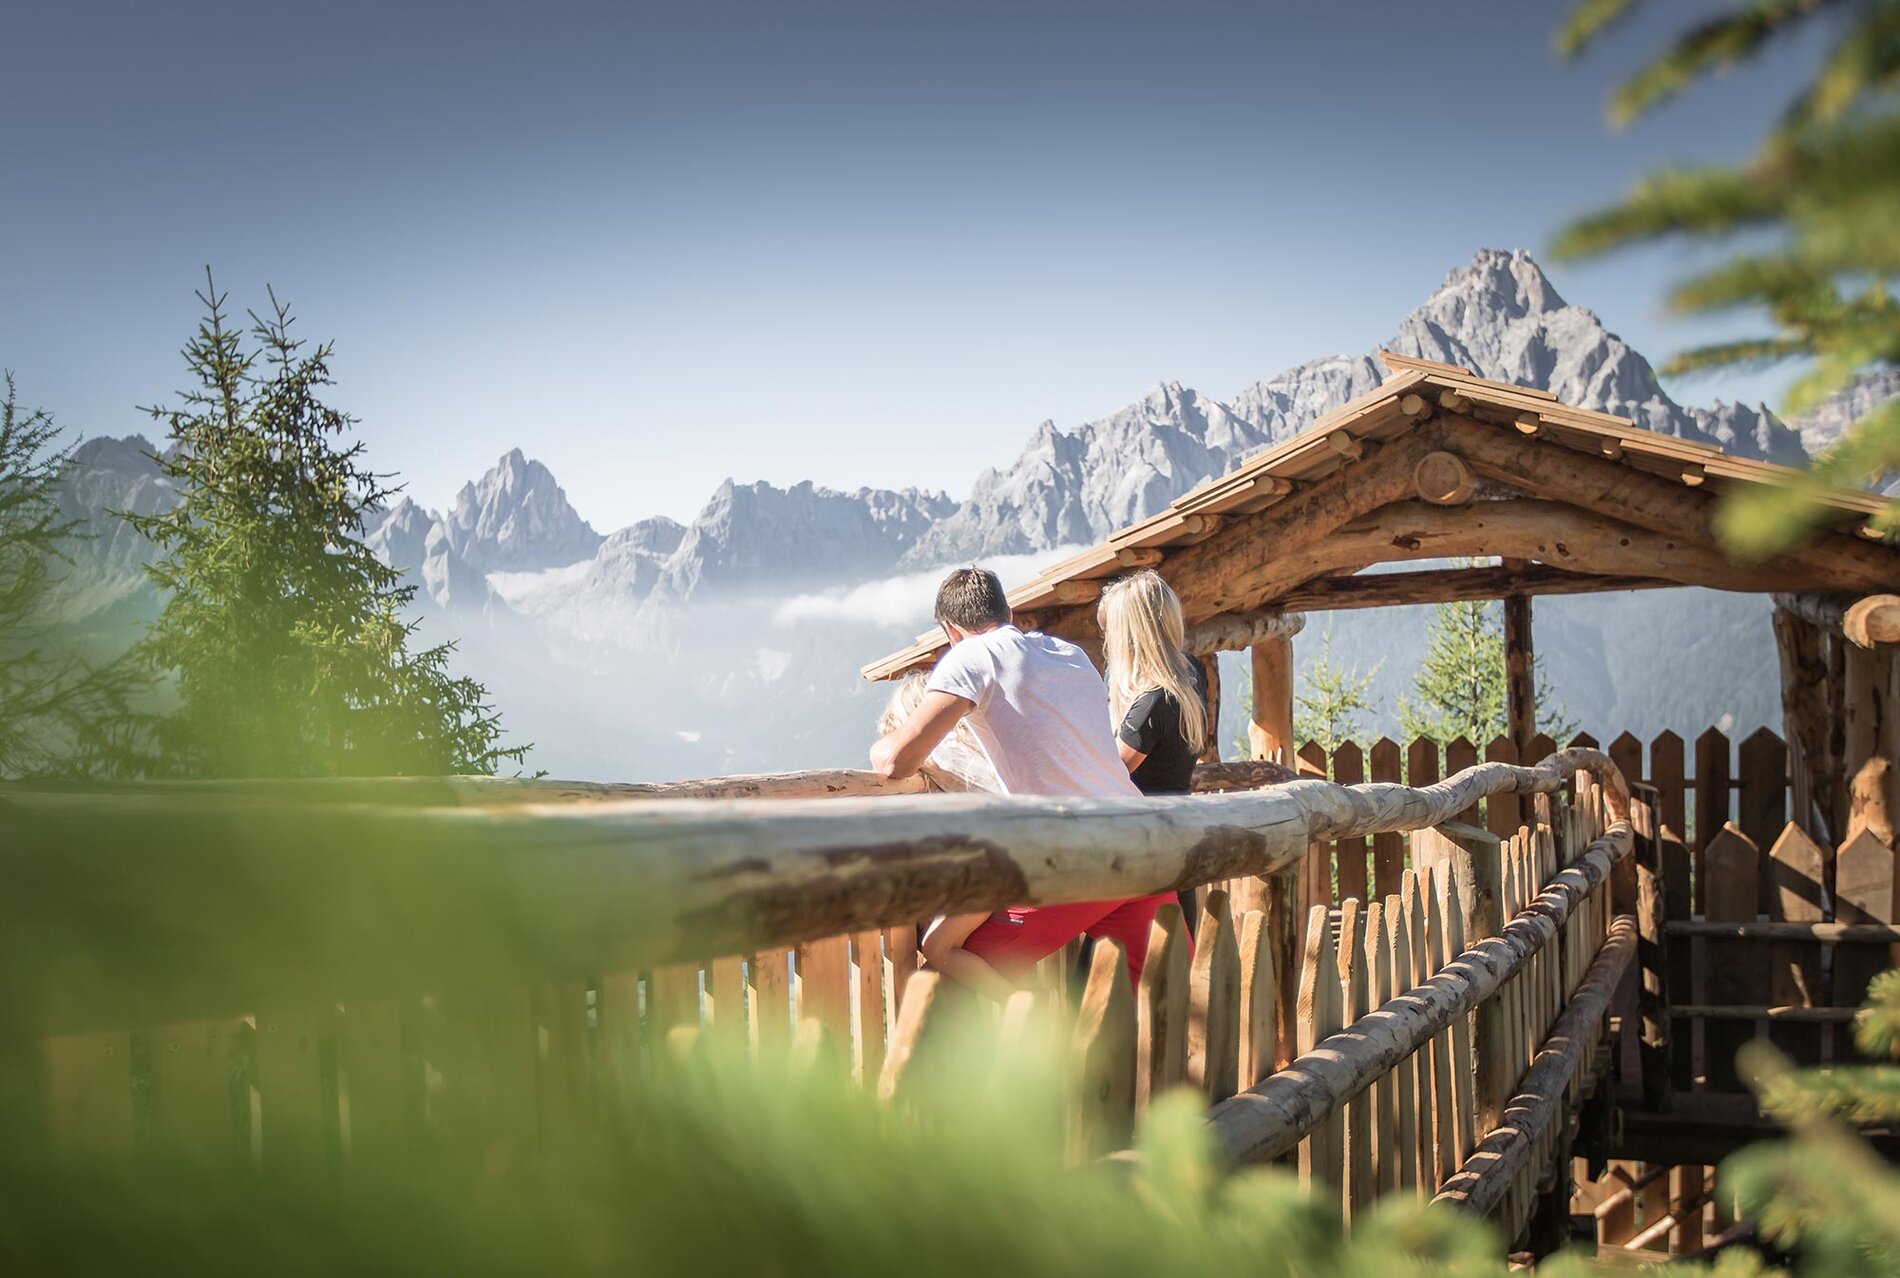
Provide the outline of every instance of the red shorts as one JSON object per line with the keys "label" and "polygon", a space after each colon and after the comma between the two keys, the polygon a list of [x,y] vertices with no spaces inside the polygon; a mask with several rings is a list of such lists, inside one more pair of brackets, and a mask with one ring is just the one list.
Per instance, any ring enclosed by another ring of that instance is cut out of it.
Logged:
{"label": "red shorts", "polygon": [[1120,941],[1129,959],[1131,982],[1138,985],[1149,941],[1149,931],[1159,906],[1176,902],[1175,892],[1165,892],[1141,898],[1011,909],[991,916],[964,940],[962,947],[986,960],[1009,980],[1020,980],[1038,962],[1080,935]]}

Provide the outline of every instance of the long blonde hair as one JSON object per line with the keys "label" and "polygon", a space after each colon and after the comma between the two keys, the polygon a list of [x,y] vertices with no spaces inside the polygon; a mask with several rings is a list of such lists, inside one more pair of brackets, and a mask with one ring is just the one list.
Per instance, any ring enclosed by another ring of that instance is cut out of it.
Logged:
{"label": "long blonde hair", "polygon": [[1161,688],[1178,703],[1180,729],[1192,753],[1198,755],[1207,743],[1208,727],[1206,707],[1194,684],[1185,645],[1183,609],[1177,595],[1157,573],[1145,569],[1118,580],[1103,590],[1098,607],[1113,724],[1119,728],[1131,703],[1150,690]]}
{"label": "long blonde hair", "polygon": [[[956,788],[956,783],[970,790],[1000,792],[1001,788],[992,764],[966,718],[958,721],[954,729],[932,752],[928,761],[937,771],[929,778],[943,788]],[[877,729],[881,737],[895,730],[917,709],[926,691],[926,676],[915,672],[897,684],[879,717]]]}

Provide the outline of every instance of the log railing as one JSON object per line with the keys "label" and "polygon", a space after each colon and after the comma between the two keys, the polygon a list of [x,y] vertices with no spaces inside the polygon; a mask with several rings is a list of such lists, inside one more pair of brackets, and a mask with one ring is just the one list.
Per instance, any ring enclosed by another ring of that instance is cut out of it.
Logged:
{"label": "log railing", "polygon": [[[1429,787],[1303,781],[1168,800],[1056,801],[953,795],[781,800],[754,778],[722,781],[744,804],[539,782],[330,782],[296,786],[121,787],[107,792],[10,788],[0,803],[0,989],[11,1009],[0,1069],[33,1058],[47,1089],[39,1109],[63,1149],[124,1150],[135,1127],[228,1151],[326,1139],[375,1158],[382,1121],[413,1128],[414,1070],[431,1079],[430,1120],[517,1129],[569,1113],[679,1033],[737,1034],[762,1043],[827,1032],[862,1073],[896,1094],[931,1034],[934,976],[914,976],[913,923],[940,911],[1139,895],[1291,871],[1334,840],[1400,835],[1410,867],[1398,895],[1280,918],[1304,931],[1298,1001],[1282,1000],[1268,916],[1255,909],[1234,917],[1215,888],[1192,958],[1176,911],[1165,910],[1139,990],[1104,945],[1079,1000],[1078,1061],[1107,1087],[1074,1123],[1080,1150],[1115,1146],[1148,1096],[1182,1083],[1210,1097],[1210,1122],[1235,1162],[1275,1157],[1305,1143],[1311,1175],[1339,1186],[1349,1212],[1382,1191],[1437,1192],[1479,1149],[1600,949],[1609,921],[1603,882],[1630,844],[1627,789],[1603,754],[1571,749],[1532,767],[1486,762]],[[1536,820],[1488,846],[1450,823],[1473,805],[1529,797]],[[248,1140],[243,1110],[211,1103],[243,1060],[254,1099]],[[1259,767],[1218,777],[1242,785]]]}

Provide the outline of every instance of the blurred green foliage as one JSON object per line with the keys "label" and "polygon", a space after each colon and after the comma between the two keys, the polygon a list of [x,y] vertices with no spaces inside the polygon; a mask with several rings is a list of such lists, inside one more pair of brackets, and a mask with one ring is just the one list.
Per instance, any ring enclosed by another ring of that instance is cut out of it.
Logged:
{"label": "blurred green foliage", "polygon": [[[1789,394],[1783,412],[1798,415],[1866,370],[1900,364],[1900,310],[1889,292],[1900,250],[1900,0],[1729,0],[1685,29],[1668,49],[1622,83],[1611,99],[1611,119],[1621,126],[1681,93],[1706,76],[1728,70],[1803,33],[1824,32],[1830,44],[1812,78],[1749,160],[1741,164],[1662,171],[1642,181],[1618,204],[1581,218],[1560,235],[1554,247],[1558,258],[1584,258],[1636,243],[1671,238],[1748,245],[1724,263],[1681,282],[1670,299],[1677,310],[1698,313],[1750,310],[1764,315],[1770,330],[1759,337],[1687,350],[1662,367],[1665,374],[1802,359],[1811,365]],[[1891,399],[1862,418],[1842,440],[1784,488],[1740,490],[1726,499],[1717,525],[1729,543],[1743,553],[1766,555],[1787,548],[1823,520],[1826,509],[1815,498],[1826,485],[1869,485],[1900,470],[1900,399]],[[1582,0],[1557,39],[1560,54],[1574,57],[1640,0]],[[1890,504],[1883,525],[1892,534],[1900,520]]]}
{"label": "blurred green foliage", "polygon": [[1395,1201],[1347,1236],[1337,1217],[1278,1169],[1217,1176],[1196,1098],[1181,1092],[1153,1109],[1141,1138],[1139,1163],[1065,1168],[1055,1042],[1019,1046],[992,1068],[994,1045],[968,1037],[903,1104],[880,1105],[829,1055],[768,1056],[758,1064],[702,1043],[683,1059],[656,1062],[591,1121],[529,1143],[506,1139],[413,1148],[406,1166],[313,1169],[289,1178],[152,1161],[123,1175],[95,1168],[14,1166],[0,1218],[0,1267],[11,1273],[376,1274],[435,1273],[885,1275],[957,1278],[994,1272],[1148,1278],[1158,1275],[1502,1275],[1502,1250],[1484,1227],[1456,1213]]}
{"label": "blurred green foliage", "polygon": [[133,651],[140,663],[175,683],[180,709],[157,724],[159,766],[165,774],[198,777],[268,777],[493,773],[501,763],[522,761],[527,747],[502,746],[499,719],[480,683],[448,673],[452,643],[411,650],[416,622],[407,618],[416,591],[362,542],[363,516],[395,494],[362,463],[362,442],[344,442],[353,420],[319,399],[330,382],[330,345],[308,348],[291,334],[292,317],[274,295],[268,315],[251,314],[253,347],[226,320],[223,302],[208,278],[203,319],[183,354],[194,383],[178,407],[150,409],[173,445],[156,463],[177,485],[182,501],[169,511],[127,517],[159,550],[147,572],[166,598],[163,612]]}

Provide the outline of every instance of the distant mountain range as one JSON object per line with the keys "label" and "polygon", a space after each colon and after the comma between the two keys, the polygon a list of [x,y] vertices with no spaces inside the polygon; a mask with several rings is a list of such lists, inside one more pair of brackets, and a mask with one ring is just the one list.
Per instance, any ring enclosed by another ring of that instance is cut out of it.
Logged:
{"label": "distant mountain range", "polygon": [[[722,483],[690,525],[657,516],[603,536],[575,510],[548,468],[514,449],[438,513],[404,498],[367,521],[365,541],[417,583],[431,634],[457,638],[514,722],[514,688],[531,689],[540,711],[571,704],[575,715],[600,715],[599,681],[612,681],[636,721],[606,734],[578,754],[551,742],[549,727],[532,734],[575,775],[656,775],[715,768],[851,762],[867,712],[849,671],[928,617],[877,609],[826,635],[791,626],[783,602],[796,595],[833,598],[847,615],[878,579],[973,559],[1040,556],[1097,539],[1308,427],[1318,416],[1379,384],[1386,371],[1373,353],[1315,359],[1253,385],[1224,402],[1169,381],[1113,415],[1066,430],[1044,421],[1011,465],[978,476],[966,501],[914,488],[839,492],[810,484]],[[1783,423],[1764,405],[1679,406],[1662,390],[1649,363],[1584,308],[1566,304],[1528,253],[1482,250],[1400,323],[1385,349],[1471,367],[1483,376],[1547,390],[1566,403],[1623,415],[1649,429],[1714,444],[1736,455],[1799,466],[1871,407],[1900,391],[1900,372],[1874,373],[1796,422]],[[147,548],[110,510],[158,511],[177,497],[152,463],[145,439],[89,439],[75,452],[60,500],[95,538],[76,545],[69,611],[77,624],[146,615],[157,606],[139,571]],[[1608,727],[1598,716],[1666,703],[1693,717],[1704,712],[1674,690],[1616,688],[1650,676],[1604,663],[1612,643],[1586,625],[1577,656],[1593,673],[1569,697],[1571,715]],[[1401,611],[1339,619],[1336,653],[1387,659],[1382,680],[1402,688],[1397,656],[1417,646],[1418,623]],[[1706,633],[1750,633],[1760,603],[1701,594],[1695,623]],[[1683,606],[1664,607],[1668,593],[1624,600],[1648,631],[1675,627]],[[1773,714],[1772,702],[1752,692],[1728,712],[1739,720]],[[642,740],[667,757],[626,754],[613,741]],[[1759,671],[1760,654],[1734,651],[1737,672]],[[729,651],[736,609],[753,635]],[[848,731],[832,703],[855,698]],[[1558,617],[1586,601],[1547,601]],[[722,608],[726,618],[715,638],[705,619]]]}

